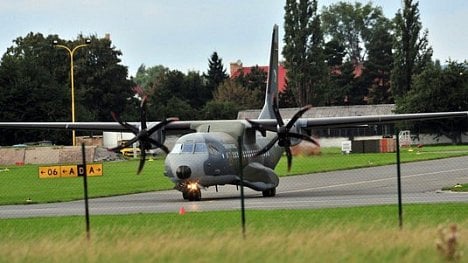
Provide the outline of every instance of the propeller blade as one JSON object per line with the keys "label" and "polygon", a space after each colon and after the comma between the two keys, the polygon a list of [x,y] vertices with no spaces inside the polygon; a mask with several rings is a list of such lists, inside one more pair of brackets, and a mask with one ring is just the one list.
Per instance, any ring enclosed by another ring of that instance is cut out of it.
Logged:
{"label": "propeller blade", "polygon": [[314,139],[308,136],[302,134],[294,133],[289,133],[288,136],[291,137],[303,140],[305,140],[312,143],[317,146],[320,147],[319,143]]}
{"label": "propeller blade", "polygon": [[262,125],[250,120],[251,119],[246,119],[246,121],[250,123],[252,127],[253,128],[261,133],[263,137],[266,137],[266,129],[262,126],[264,125]]}
{"label": "propeller blade", "polygon": [[152,149],[152,144],[161,149],[167,153],[169,153],[169,149],[160,142],[149,137],[155,132],[171,122],[178,120],[178,118],[169,118],[162,121],[150,129],[148,131],[147,120],[147,110],[146,105],[148,98],[148,96],[144,94],[144,90],[138,86],[133,89],[141,97],[140,110],[140,127],[135,126],[121,120],[118,114],[111,112],[113,119],[125,128],[131,131],[135,134],[135,137],[124,144],[120,146],[111,149],[109,150],[116,151],[128,147],[134,143],[139,141],[140,155],[140,161],[138,169],[137,174],[140,174],[144,166],[146,157],[146,150]]}
{"label": "propeller blade", "polygon": [[294,114],[292,119],[290,120],[286,126],[287,129],[289,130],[300,117],[308,110],[312,107],[311,105],[307,105],[307,106],[302,107],[299,111]]}
{"label": "propeller blade", "polygon": [[154,133],[156,131],[160,129],[170,123],[176,121],[180,120],[179,119],[175,117],[171,117],[173,118],[169,118],[162,121],[150,129],[148,130],[148,134],[150,135]]}
{"label": "propeller blade", "polygon": [[266,135],[266,131],[277,132],[276,126],[275,128],[270,127],[266,127],[261,124],[258,123],[249,119],[246,119],[246,121],[247,121],[251,124],[252,128],[256,129],[257,130],[265,137]]}
{"label": "propeller blade", "polygon": [[279,139],[278,135],[277,137],[276,135],[275,138],[266,145],[266,146],[254,155],[259,156],[265,153],[272,148]]}
{"label": "propeller blade", "polygon": [[288,172],[290,172],[292,165],[292,155],[291,151],[289,147],[285,147],[286,154],[287,158]]}
{"label": "propeller blade", "polygon": [[146,118],[146,106],[147,96],[145,95],[142,99],[140,106],[140,114],[141,130],[143,130],[147,129]]}
{"label": "propeller blade", "polygon": [[169,149],[163,144],[151,138],[148,138],[148,141],[152,144],[156,145],[157,147],[161,149],[167,154],[169,153]]}
{"label": "propeller blade", "polygon": [[282,118],[280,114],[278,105],[277,100],[278,99],[274,98],[273,103],[273,109],[275,116],[276,119],[279,126],[282,127],[284,126],[284,123]]}
{"label": "propeller blade", "polygon": [[128,124],[128,123],[121,120],[119,115],[117,113],[113,112],[111,112],[111,114],[114,120],[124,127],[126,128],[136,135],[137,134],[139,130],[135,127],[132,125]]}
{"label": "propeller blade", "polygon": [[135,137],[133,138],[122,145],[112,148],[108,149],[111,151],[115,151],[114,152],[122,150],[122,149],[130,147],[130,146],[139,140],[139,137]]}
{"label": "propeller blade", "polygon": [[137,174],[138,175],[139,175],[143,168],[146,160],[146,151],[143,146],[144,145],[140,144],[140,160],[138,169]]}

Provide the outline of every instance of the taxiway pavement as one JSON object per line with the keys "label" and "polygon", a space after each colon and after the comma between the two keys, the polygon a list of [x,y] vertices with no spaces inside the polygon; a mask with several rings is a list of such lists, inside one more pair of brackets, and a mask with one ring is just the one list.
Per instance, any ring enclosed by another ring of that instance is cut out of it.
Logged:
{"label": "taxiway pavement", "polygon": [[[382,204],[397,204],[397,188],[396,165],[385,166],[285,177],[281,178],[276,197],[263,198],[261,193],[245,188],[245,209],[307,209],[333,207],[360,206]],[[151,192],[145,193],[94,199],[89,199],[90,215],[105,214],[118,214],[178,212],[182,206],[186,212],[197,211],[228,210],[240,209],[240,193],[235,186],[219,186],[217,193],[214,186],[202,191],[202,202],[191,202],[183,200],[181,193],[175,190]],[[402,194],[404,204],[413,203],[468,202],[468,193],[457,193],[441,191],[441,187],[454,185],[458,183],[468,183],[468,157],[458,157],[445,159],[402,164]],[[13,218],[49,216],[84,215],[84,201],[79,201],[45,204],[17,205],[0,206],[0,218]]]}

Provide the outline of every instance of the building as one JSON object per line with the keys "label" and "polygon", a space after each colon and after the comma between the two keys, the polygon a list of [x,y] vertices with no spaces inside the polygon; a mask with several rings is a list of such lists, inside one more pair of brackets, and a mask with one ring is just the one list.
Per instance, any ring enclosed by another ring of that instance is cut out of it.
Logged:
{"label": "building", "polygon": [[[233,79],[237,77],[242,73],[245,75],[249,74],[254,66],[248,67],[244,67],[241,61],[239,60],[236,62],[230,63],[230,75],[231,79]],[[285,65],[280,64],[278,70],[278,88],[279,92],[283,92],[285,90],[286,86],[286,70],[284,66]],[[269,67],[270,66],[259,66],[257,65],[259,69],[267,73],[268,73]]]}

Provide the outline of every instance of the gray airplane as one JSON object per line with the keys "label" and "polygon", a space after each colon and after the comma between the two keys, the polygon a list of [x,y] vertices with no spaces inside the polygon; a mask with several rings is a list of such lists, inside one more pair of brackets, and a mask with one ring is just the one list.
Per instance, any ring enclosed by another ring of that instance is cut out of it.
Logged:
{"label": "gray airplane", "polygon": [[[303,107],[289,120],[284,121],[280,114],[277,101],[278,95],[278,28],[275,24],[273,29],[267,87],[264,106],[258,118],[254,120],[223,120],[181,121],[175,118],[170,118],[160,122],[146,122],[146,99],[144,95],[141,104],[141,119],[139,123],[130,123],[122,121],[117,114],[112,114],[116,122],[42,122],[0,122],[0,128],[25,128],[64,129],[133,132],[135,137],[123,145],[112,150],[118,150],[138,142],[141,154],[138,174],[143,168],[147,150],[155,147],[160,148],[167,153],[164,174],[175,184],[174,188],[182,192],[183,198],[192,201],[201,201],[201,189],[212,186],[225,185],[241,185],[240,170],[243,174],[243,185],[261,192],[266,197],[275,196],[279,180],[274,170],[282,155],[286,154],[289,170],[292,164],[292,156],[290,147],[296,145],[302,140],[306,140],[318,145],[316,141],[307,135],[306,129],[314,128],[347,127],[360,125],[389,123],[404,120],[422,120],[461,117],[467,117],[467,112],[448,112],[405,114],[326,118],[301,118],[302,114],[308,110],[310,106]],[[176,142],[172,150],[163,145],[165,132],[184,134]],[[240,145],[242,149],[242,167],[239,161],[239,149]]]}

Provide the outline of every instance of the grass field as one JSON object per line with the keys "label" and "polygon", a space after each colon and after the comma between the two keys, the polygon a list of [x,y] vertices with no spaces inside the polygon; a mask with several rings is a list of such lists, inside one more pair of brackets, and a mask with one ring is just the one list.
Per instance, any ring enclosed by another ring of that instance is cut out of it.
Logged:
{"label": "grass field", "polygon": [[[65,201],[81,199],[83,195],[81,178],[38,179],[38,165],[19,166],[1,167],[0,171],[0,205],[11,204],[39,203]],[[89,191],[90,197],[97,197],[169,189],[173,187],[172,183],[163,175],[163,158],[146,162],[144,171],[139,175],[135,175],[138,165],[138,160],[115,162],[107,162],[103,163],[104,177],[89,177]],[[322,148],[322,154],[317,156],[301,157],[294,158],[292,171],[287,174],[286,159],[282,158],[275,170],[281,176],[366,167],[379,165],[394,164],[396,158],[394,153],[377,154],[358,154],[342,155],[339,148]],[[452,157],[455,156],[468,155],[468,145],[462,146],[436,146],[417,148],[412,151],[402,148],[401,157],[402,161],[405,162]]]}
{"label": "grass field", "polygon": [[468,252],[468,204],[444,204],[440,205],[408,205],[404,207],[404,224],[402,230],[398,228],[397,208],[393,206],[360,207],[335,209],[247,211],[246,235],[244,240],[241,230],[239,211],[223,212],[203,212],[182,214],[147,214],[91,217],[91,240],[87,242],[84,231],[84,219],[80,217],[66,217],[19,219],[0,219],[0,262],[426,262],[447,262],[447,253],[441,253],[436,248],[436,243],[439,238],[438,230],[441,226],[446,229],[453,223],[458,226],[455,252],[463,254],[459,262],[467,262]]}

